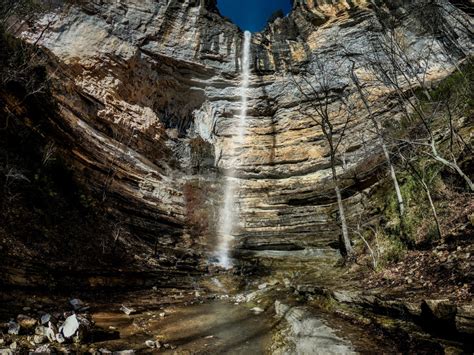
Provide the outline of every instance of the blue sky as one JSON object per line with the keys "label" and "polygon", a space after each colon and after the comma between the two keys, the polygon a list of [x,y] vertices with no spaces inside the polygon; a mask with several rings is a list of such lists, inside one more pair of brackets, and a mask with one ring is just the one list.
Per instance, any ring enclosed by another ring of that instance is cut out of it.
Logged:
{"label": "blue sky", "polygon": [[291,9],[291,0],[218,0],[218,7],[222,15],[228,17],[243,30],[247,30],[253,32],[261,31],[264,27],[268,19],[275,10],[282,9],[285,14],[289,13]]}

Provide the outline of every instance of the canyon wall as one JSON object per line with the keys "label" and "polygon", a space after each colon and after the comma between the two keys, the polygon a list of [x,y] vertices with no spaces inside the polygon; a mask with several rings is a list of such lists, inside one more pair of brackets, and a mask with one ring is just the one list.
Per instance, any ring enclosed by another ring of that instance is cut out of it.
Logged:
{"label": "canyon wall", "polygon": [[[426,64],[427,80],[435,82],[453,71],[457,63],[472,53],[472,18],[447,1],[436,1],[445,32],[434,37],[421,10],[426,1],[295,1],[294,11],[285,18],[277,19],[262,32],[254,35],[252,45],[252,72],[249,94],[248,136],[237,157],[229,156],[234,123],[239,113],[240,57],[243,35],[237,27],[218,13],[215,1],[175,0],[95,0],[81,6],[63,7],[45,15],[33,26],[22,33],[22,38],[43,48],[48,57],[48,69],[58,113],[50,118],[61,140],[61,147],[74,167],[79,182],[108,202],[110,213],[123,219],[132,234],[163,252],[175,253],[205,242],[209,235],[191,236],[190,215],[201,209],[217,210],[217,202],[203,200],[190,204],[189,191],[197,180],[199,189],[209,189],[209,200],[218,196],[222,177],[237,158],[239,164],[241,223],[236,244],[242,249],[261,249],[326,248],[337,242],[339,235],[336,219],[336,202],[332,187],[328,145],[318,125],[304,111],[309,98],[317,99],[319,62],[330,75],[330,92],[345,92],[352,103],[351,118],[341,149],[337,170],[341,177],[349,219],[356,221],[372,186],[385,176],[383,158],[365,109],[350,78],[351,68],[367,83],[365,89],[381,122],[394,122],[400,119],[401,113],[388,86],[376,81],[367,61],[367,53],[373,53],[372,58],[384,58],[374,45],[374,39],[392,29],[403,42],[408,61],[419,62],[421,54],[431,50],[434,54]],[[335,102],[328,106],[337,126],[344,125]],[[307,87],[304,77],[314,81],[316,90],[305,93],[298,90],[299,84]]]}

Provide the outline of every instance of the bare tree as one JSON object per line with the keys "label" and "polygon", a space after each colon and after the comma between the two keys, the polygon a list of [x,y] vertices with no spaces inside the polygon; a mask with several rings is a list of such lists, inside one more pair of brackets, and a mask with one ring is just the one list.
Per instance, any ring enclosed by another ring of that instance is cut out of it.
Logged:
{"label": "bare tree", "polygon": [[[369,61],[375,75],[379,81],[393,90],[400,107],[408,121],[417,118],[424,132],[415,139],[408,140],[404,142],[426,148],[421,152],[459,174],[464,179],[471,191],[474,191],[474,183],[460,167],[452,151],[448,152],[449,158],[445,157],[438,148],[440,136],[444,142],[447,137],[454,136],[455,127],[451,124],[447,124],[440,128],[435,126],[435,122],[443,116],[442,108],[449,104],[447,97],[436,100],[431,96],[427,82],[429,63],[434,52],[435,38],[429,39],[424,49],[418,51],[418,58],[410,58],[401,42],[401,38],[393,28],[386,33],[373,39],[373,57]],[[420,90],[424,95],[424,99],[419,96]]]}
{"label": "bare tree", "polygon": [[355,71],[355,63],[356,62],[352,61],[351,74],[351,79],[354,84],[368,114],[371,122],[375,130],[376,135],[380,145],[382,148],[384,155],[386,161],[389,169],[390,174],[396,193],[399,211],[400,215],[402,219],[405,211],[404,201],[401,192],[396,173],[395,169],[390,156],[390,152],[385,138],[383,132],[381,124],[372,109],[367,98],[367,95]]}
{"label": "bare tree", "polygon": [[313,61],[314,65],[314,69],[306,69],[301,76],[302,83],[292,75],[293,81],[297,89],[302,95],[304,99],[299,109],[301,114],[311,119],[316,126],[320,128],[324,138],[328,145],[329,149],[329,156],[333,187],[336,195],[342,234],[342,243],[343,251],[348,255],[352,254],[353,250],[349,236],[341,190],[341,184],[337,169],[340,161],[340,149],[348,127],[350,122],[353,117],[352,110],[348,95],[345,89],[334,87],[334,83],[340,81],[340,77],[337,77],[337,71],[329,69],[324,62],[316,56]]}
{"label": "bare tree", "polygon": [[428,177],[427,174],[428,170],[426,166],[418,167],[418,163],[417,160],[419,156],[415,150],[411,149],[404,149],[399,148],[399,154],[403,163],[407,168],[407,169],[415,179],[421,185],[427,196],[432,214],[435,221],[437,230],[439,237],[442,237],[443,235],[440,222],[438,215],[432,196],[431,192],[430,187],[432,180],[435,176]]}

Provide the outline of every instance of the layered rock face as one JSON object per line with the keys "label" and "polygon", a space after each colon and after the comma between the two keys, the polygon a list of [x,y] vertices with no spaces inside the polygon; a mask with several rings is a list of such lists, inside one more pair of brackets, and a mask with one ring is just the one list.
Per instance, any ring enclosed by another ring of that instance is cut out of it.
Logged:
{"label": "layered rock face", "polygon": [[[447,1],[437,1],[437,7],[447,34],[433,37],[420,11],[425,2],[397,1],[296,1],[294,10],[288,17],[276,20],[264,32],[254,35],[252,45],[252,71],[249,95],[248,135],[237,156],[229,156],[234,127],[239,112],[240,58],[243,34],[235,25],[220,16],[214,1],[173,0],[90,1],[82,7],[63,8],[44,16],[36,26],[21,35],[44,48],[50,57],[49,68],[59,112],[52,122],[67,140],[62,143],[76,168],[79,179],[110,202],[111,212],[121,215],[135,235],[151,243],[157,242],[160,250],[187,248],[198,240],[189,237],[189,213],[206,207],[204,203],[190,205],[186,192],[193,178],[219,191],[219,180],[214,171],[225,173],[231,163],[239,165],[241,222],[238,232],[238,247],[245,249],[281,249],[329,246],[338,240],[338,229],[335,219],[336,203],[332,185],[328,146],[319,127],[305,111],[312,99],[317,100],[318,84],[317,70],[322,62],[331,77],[331,92],[344,91],[351,102],[351,119],[341,146],[337,171],[341,175],[345,201],[350,219],[357,219],[367,192],[385,173],[379,145],[350,75],[351,67],[362,80],[381,122],[397,120],[401,114],[394,104],[389,87],[375,81],[366,56],[370,52],[376,60],[385,58],[374,45],[374,39],[387,32],[390,25],[403,41],[407,58],[414,63],[429,50],[435,53],[427,63],[427,80],[434,81],[450,73],[457,63],[472,52],[472,19]],[[344,124],[335,104],[328,105],[337,127]],[[304,78],[313,78],[315,91],[310,90]],[[396,23],[389,24],[387,18],[396,18]]]}

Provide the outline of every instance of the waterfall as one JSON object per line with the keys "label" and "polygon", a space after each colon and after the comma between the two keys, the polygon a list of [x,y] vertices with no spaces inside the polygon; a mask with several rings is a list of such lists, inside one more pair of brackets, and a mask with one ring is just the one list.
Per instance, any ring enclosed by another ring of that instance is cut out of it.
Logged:
{"label": "waterfall", "polygon": [[250,76],[250,53],[251,33],[246,31],[244,35],[244,42],[242,51],[241,66],[241,83],[240,87],[241,107],[238,121],[235,130],[237,135],[233,137],[231,157],[234,157],[230,165],[230,170],[226,177],[224,191],[224,198],[219,218],[217,231],[218,243],[216,252],[218,261],[216,264],[226,269],[232,268],[232,261],[230,256],[230,252],[234,238],[232,234],[235,227],[239,221],[239,212],[236,207],[236,201],[235,197],[238,192],[239,187],[236,172],[239,167],[238,150],[245,142],[246,124],[246,120],[248,105],[248,99],[247,94]]}

